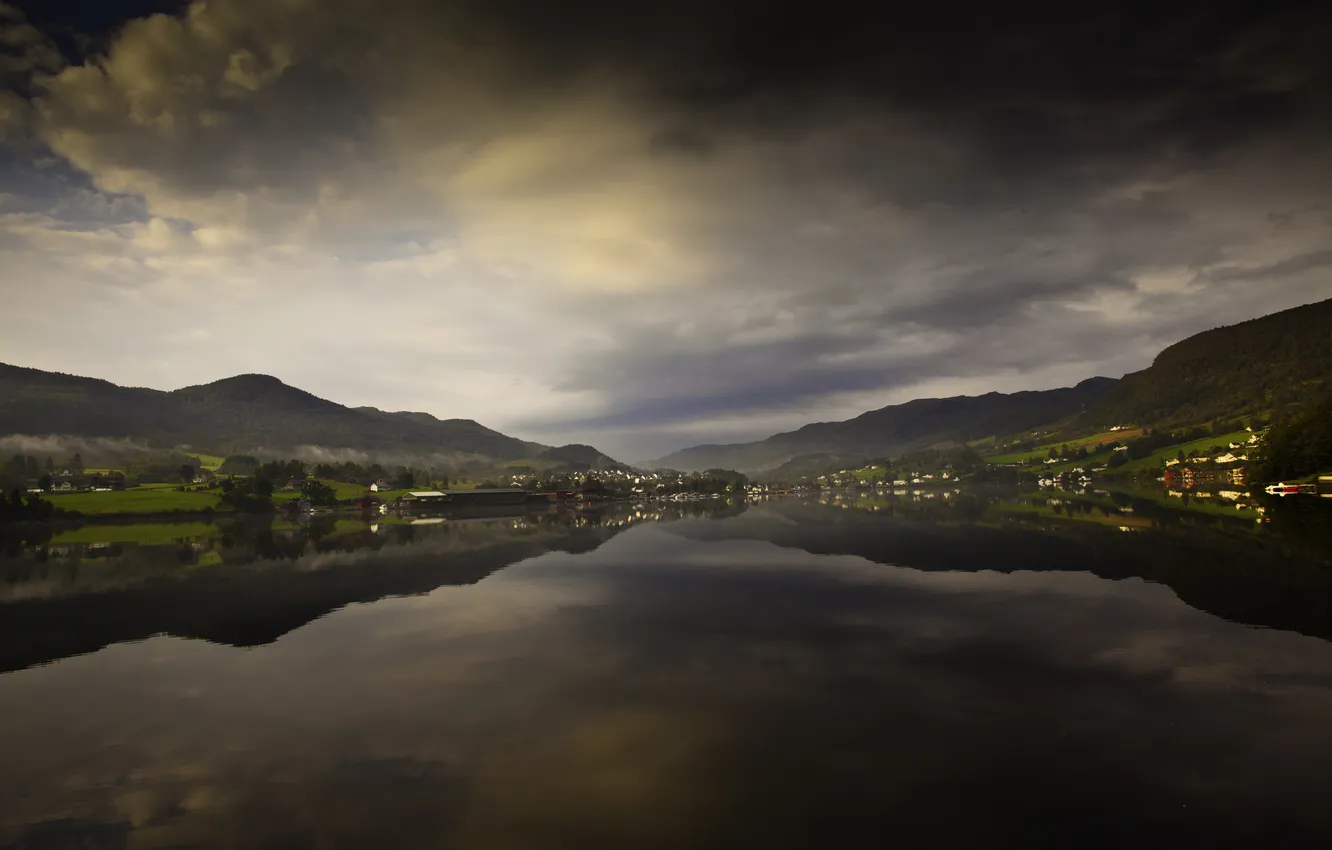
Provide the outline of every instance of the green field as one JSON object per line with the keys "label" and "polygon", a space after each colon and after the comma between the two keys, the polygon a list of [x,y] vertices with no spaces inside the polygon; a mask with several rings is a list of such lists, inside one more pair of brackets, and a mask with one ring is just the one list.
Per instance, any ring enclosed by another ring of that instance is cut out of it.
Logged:
{"label": "green field", "polygon": [[216,471],[221,465],[224,459],[222,457],[192,452],[185,452],[186,456],[193,457],[200,461],[201,468],[212,471]]}
{"label": "green field", "polygon": [[53,537],[52,544],[123,543],[132,543],[146,545],[167,544],[182,540],[214,537],[220,533],[218,527],[209,523],[129,523],[121,525],[93,525],[61,532]]}
{"label": "green field", "polygon": [[[1222,452],[1229,451],[1226,447],[1230,442],[1245,443],[1253,434],[1243,430],[1162,448],[1145,458],[1132,460],[1115,470],[1116,473],[1141,471],[1146,469],[1163,468],[1167,460],[1175,458],[1182,449],[1189,458],[1213,446],[1222,446]],[[1248,454],[1252,446],[1243,450],[1239,449],[1233,450],[1239,454]]]}
{"label": "green field", "polygon": [[[1123,465],[1101,474],[1119,474],[1140,472],[1145,470],[1163,468],[1166,460],[1175,458],[1182,449],[1188,456],[1215,445],[1226,446],[1231,442],[1244,442],[1252,435],[1248,431],[1239,431],[1164,447],[1144,458],[1129,461]],[[1042,476],[1051,476],[1071,471],[1080,467],[1089,471],[1095,466],[1106,466],[1110,455],[1102,454],[1080,459],[1067,460],[1059,463],[1034,467],[1031,471]],[[986,458],[989,463],[1018,461],[1001,461],[994,458]],[[1238,454],[1248,453],[1237,449]]]}
{"label": "green field", "polygon": [[1114,432],[1103,432],[1086,437],[1065,441],[1046,444],[1026,451],[1005,453],[985,456],[984,460],[989,463],[999,464],[1018,463],[1026,463],[1033,460],[1043,460],[1047,458],[1051,449],[1063,446],[1067,449],[1075,450],[1080,447],[1087,447],[1090,452],[1091,447],[1117,441],[1124,442],[1142,435],[1142,429],[1133,428]]}
{"label": "green field", "polygon": [[172,511],[201,511],[207,508],[216,508],[219,502],[218,494],[210,492],[184,492],[162,487],[129,489],[122,491],[90,492],[63,494],[50,494],[48,497],[56,507],[88,514],[150,513]]}
{"label": "green field", "polygon": [[[329,479],[315,479],[333,489],[335,497],[340,501],[354,500],[366,495],[374,495],[383,500],[388,501],[402,494],[411,491],[406,489],[394,490],[382,490],[372,494],[366,484],[350,484]],[[300,491],[279,489],[274,491],[273,496],[274,501],[287,501],[300,498]]]}

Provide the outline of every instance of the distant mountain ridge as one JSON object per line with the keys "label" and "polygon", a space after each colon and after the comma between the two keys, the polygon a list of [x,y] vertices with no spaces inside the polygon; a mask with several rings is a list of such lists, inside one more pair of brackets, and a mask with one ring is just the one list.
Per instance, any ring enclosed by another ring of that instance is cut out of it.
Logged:
{"label": "distant mountain ridge", "polygon": [[172,391],[122,387],[103,380],[0,364],[0,434],[51,434],[142,439],[164,447],[186,445],[216,453],[247,452],[260,447],[286,451],[303,445],[374,452],[409,451],[477,456],[499,460],[515,460],[550,451],[552,447],[516,439],[467,419],[442,419],[420,412],[385,412],[372,407],[349,408],[288,385],[273,376],[246,374]]}
{"label": "distant mountain ridge", "polygon": [[815,423],[751,443],[695,446],[654,461],[653,466],[683,469],[729,468],[751,473],[766,471],[804,455],[895,455],[944,443],[957,443],[1034,428],[1072,416],[1098,401],[1118,383],[1114,378],[1096,377],[1083,381],[1074,387],[1007,394],[994,392],[979,396],[919,399],[870,411],[847,421]]}
{"label": "distant mountain ridge", "polygon": [[652,462],[654,466],[684,469],[731,468],[752,473],[797,472],[822,456],[889,456],[915,450],[1065,424],[1092,427],[1126,423],[1148,426],[1195,424],[1281,409],[1332,390],[1332,298],[1193,335],[1162,350],[1149,368],[1116,379],[1096,377],[1069,388],[1035,392],[917,400],[872,411],[842,422],[816,423],[754,442],[690,447]]}

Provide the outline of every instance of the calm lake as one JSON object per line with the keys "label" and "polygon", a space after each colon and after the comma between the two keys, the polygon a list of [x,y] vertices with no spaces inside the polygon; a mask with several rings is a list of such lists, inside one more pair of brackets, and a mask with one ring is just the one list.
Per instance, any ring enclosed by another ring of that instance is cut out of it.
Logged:
{"label": "calm lake", "polygon": [[1331,847],[1332,834],[1332,499],[1253,500],[1109,494],[951,492],[712,503],[410,520],[320,516],[308,521],[86,526],[0,539],[0,848],[447,848]]}

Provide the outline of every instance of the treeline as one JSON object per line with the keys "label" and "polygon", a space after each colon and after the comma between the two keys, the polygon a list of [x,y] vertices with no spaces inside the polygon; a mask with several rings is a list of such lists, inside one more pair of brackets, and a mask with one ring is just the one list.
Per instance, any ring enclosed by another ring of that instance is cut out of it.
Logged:
{"label": "treeline", "polygon": [[362,464],[353,462],[308,464],[296,459],[262,462],[253,456],[233,455],[225,458],[217,471],[218,476],[234,476],[257,477],[275,483],[312,478],[369,485],[383,480],[391,489],[406,489],[416,487],[448,487],[448,475],[433,469],[422,469],[406,466],[386,467],[378,463]]}
{"label": "treeline", "polygon": [[77,454],[58,467],[52,457],[48,456],[41,460],[35,456],[15,454],[0,469],[0,494],[15,488],[26,490],[33,486],[43,489],[48,489],[55,474],[60,470],[68,469],[72,472],[83,473],[84,467],[81,455]]}
{"label": "treeline", "polygon": [[1258,459],[1252,470],[1255,480],[1272,481],[1304,477],[1316,473],[1332,471],[1332,392],[1323,396],[1317,403],[1298,414],[1275,422],[1268,431]]}
{"label": "treeline", "polygon": [[59,509],[52,503],[35,494],[25,494],[20,488],[13,488],[7,499],[0,493],[0,522],[31,521],[49,520],[65,512]]}
{"label": "treeline", "polygon": [[1089,407],[1087,417],[1093,420],[1165,424],[1229,419],[1269,411],[1281,411],[1300,402],[1311,392],[1327,391],[1327,379],[1332,370],[1332,299],[1238,324],[1201,333],[1163,350],[1148,369],[1127,376],[1097,404]]}
{"label": "treeline", "polygon": [[[75,453],[70,457],[57,461],[48,456],[43,459],[28,455],[14,455],[0,469],[0,493],[14,488],[48,490],[58,481],[71,479],[78,487],[101,486],[105,475],[100,472],[89,472],[81,453]],[[200,464],[197,458],[178,452],[166,451],[144,456],[118,460],[111,472],[123,475],[126,487],[149,483],[187,483],[197,476]]]}

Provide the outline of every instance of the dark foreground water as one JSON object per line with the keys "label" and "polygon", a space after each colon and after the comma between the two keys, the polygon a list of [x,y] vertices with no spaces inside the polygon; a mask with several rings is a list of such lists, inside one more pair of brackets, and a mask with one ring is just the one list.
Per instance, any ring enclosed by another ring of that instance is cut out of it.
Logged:
{"label": "dark foreground water", "polygon": [[1185,510],[1167,500],[952,494],[945,498],[843,498],[840,505],[788,500],[752,505],[463,518],[413,525],[326,519],[303,525],[108,526],[29,535],[0,557],[0,843],[28,848],[211,847],[245,848],[1170,847],[1327,847],[1332,838],[1332,549],[1324,501],[1277,503],[1265,514],[1212,501]]}

